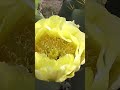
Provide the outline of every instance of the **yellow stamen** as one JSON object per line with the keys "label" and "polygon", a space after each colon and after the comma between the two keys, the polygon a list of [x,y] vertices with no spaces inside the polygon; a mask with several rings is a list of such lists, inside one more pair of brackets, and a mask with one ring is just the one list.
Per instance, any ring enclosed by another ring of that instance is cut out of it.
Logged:
{"label": "yellow stamen", "polygon": [[73,54],[74,56],[76,48],[74,44],[66,41],[62,39],[57,37],[53,37],[46,34],[47,35],[42,36],[39,41],[40,42],[36,43],[36,52],[43,53],[45,53],[49,58],[57,60],[58,59],[60,59],[58,58],[67,54]]}

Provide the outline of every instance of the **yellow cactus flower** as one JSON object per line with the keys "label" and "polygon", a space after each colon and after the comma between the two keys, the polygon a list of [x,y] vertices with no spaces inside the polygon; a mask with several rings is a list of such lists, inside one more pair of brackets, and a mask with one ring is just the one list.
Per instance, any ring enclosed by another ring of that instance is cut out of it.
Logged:
{"label": "yellow cactus flower", "polygon": [[79,70],[80,66],[85,60],[85,34],[78,29],[79,27],[79,26],[70,21],[66,21],[66,19],[62,17],[56,16],[58,15],[54,15],[49,18],[45,19],[42,19],[35,23],[35,75],[37,79],[41,80],[58,82],[62,82],[68,78],[72,78],[73,77],[75,72]]}

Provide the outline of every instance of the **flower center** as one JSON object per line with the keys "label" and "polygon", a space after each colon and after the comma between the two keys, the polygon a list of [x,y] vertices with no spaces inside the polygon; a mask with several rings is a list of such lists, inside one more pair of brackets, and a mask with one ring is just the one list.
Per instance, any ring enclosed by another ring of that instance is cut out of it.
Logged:
{"label": "flower center", "polygon": [[68,42],[62,39],[57,37],[53,37],[48,35],[45,35],[41,37],[38,43],[36,43],[36,52],[43,53],[45,53],[49,58],[57,60],[58,59],[62,56],[66,55],[67,54],[73,54],[74,56],[76,49],[76,47],[73,43],[69,42]]}

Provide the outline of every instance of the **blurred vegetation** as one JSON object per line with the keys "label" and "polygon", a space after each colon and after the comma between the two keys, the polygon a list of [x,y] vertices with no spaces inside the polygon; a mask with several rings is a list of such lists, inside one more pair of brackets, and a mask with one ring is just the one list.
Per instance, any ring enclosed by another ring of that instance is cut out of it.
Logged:
{"label": "blurred vegetation", "polygon": [[[34,39],[34,4],[33,0],[30,0],[30,2],[26,2],[21,0],[18,0],[16,3],[16,0],[13,0],[10,2],[6,0],[4,1],[0,2],[0,6],[2,6],[3,8],[0,10],[0,11],[4,13],[2,13],[0,16],[0,62],[4,62],[18,65],[22,65],[26,67],[29,71],[34,73]],[[4,12],[2,9],[5,8]],[[5,2],[6,1],[7,1],[7,3]]]}

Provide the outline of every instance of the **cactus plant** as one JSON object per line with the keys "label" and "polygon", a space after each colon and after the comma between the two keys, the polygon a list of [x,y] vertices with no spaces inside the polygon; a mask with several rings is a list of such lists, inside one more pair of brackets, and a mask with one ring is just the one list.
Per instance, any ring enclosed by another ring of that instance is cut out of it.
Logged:
{"label": "cactus plant", "polygon": [[64,0],[63,4],[59,12],[59,16],[63,16],[64,17],[68,20],[72,21],[73,19],[75,22],[75,23],[80,25],[80,30],[83,31],[84,31],[84,27],[85,29],[84,24],[85,24],[84,21],[85,21],[84,18],[85,14],[84,16],[84,12],[85,8],[84,10],[85,5],[85,1],[83,0]]}
{"label": "cactus plant", "polygon": [[43,18],[44,18],[44,17],[40,11],[40,5],[42,1],[40,0],[35,0],[35,22]]}
{"label": "cactus plant", "polygon": [[74,9],[73,13],[72,14],[72,20],[75,20],[75,23],[78,24],[79,24],[81,32],[82,31],[86,30],[85,29],[85,13],[84,9]]}

